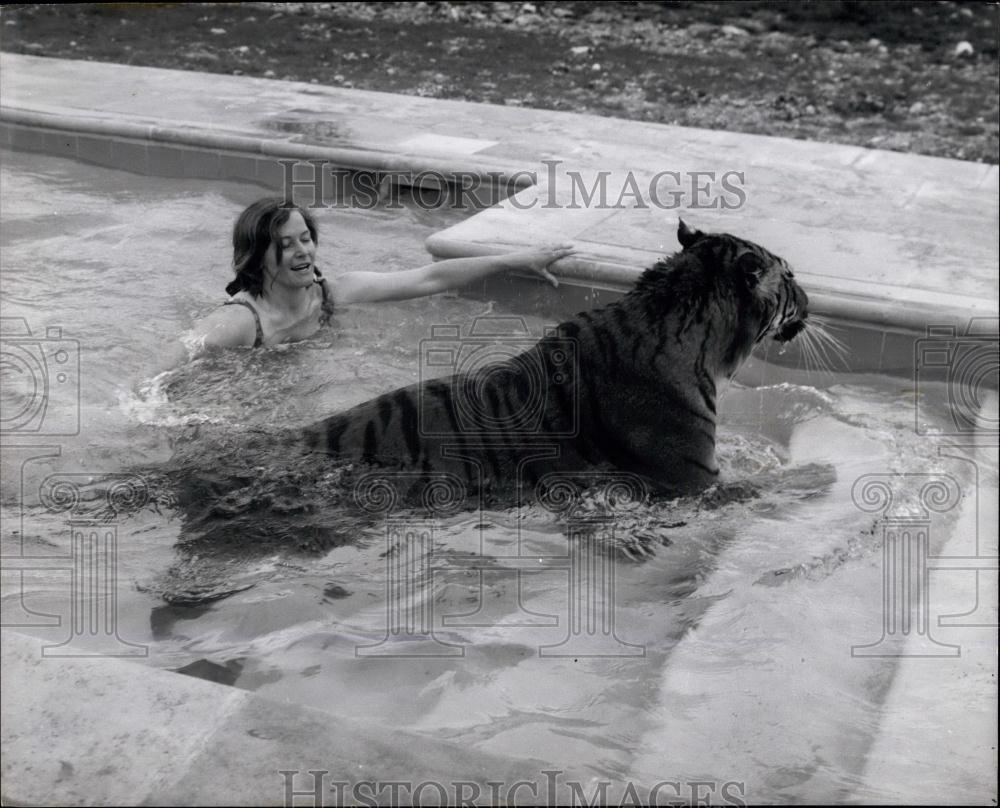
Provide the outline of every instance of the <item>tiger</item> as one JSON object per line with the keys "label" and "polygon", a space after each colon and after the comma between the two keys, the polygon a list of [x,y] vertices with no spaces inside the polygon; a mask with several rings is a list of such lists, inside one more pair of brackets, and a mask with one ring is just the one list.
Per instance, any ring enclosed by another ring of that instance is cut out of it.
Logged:
{"label": "tiger", "polygon": [[808,299],[786,261],[754,243],[727,233],[704,233],[680,220],[676,235],[682,250],[655,262],[620,299],[561,323],[534,345],[500,362],[397,389],[322,420],[305,429],[306,452],[386,469],[405,470],[418,481],[444,474],[460,481],[469,495],[522,501],[549,475],[620,470],[639,477],[656,495],[667,496],[693,495],[717,483],[720,473],[716,455],[717,393],[720,382],[732,378],[757,345],[768,337],[785,344],[808,326]]}

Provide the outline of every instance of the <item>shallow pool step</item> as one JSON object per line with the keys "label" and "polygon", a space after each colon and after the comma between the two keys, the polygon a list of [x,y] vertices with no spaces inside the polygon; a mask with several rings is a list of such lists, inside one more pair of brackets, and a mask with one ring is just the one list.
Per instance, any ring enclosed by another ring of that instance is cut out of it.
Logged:
{"label": "shallow pool step", "polygon": [[998,455],[997,450],[998,396],[994,391],[982,399],[979,421],[980,434],[967,442],[979,445],[966,456],[969,473],[957,521],[945,544],[928,562],[926,614],[932,619],[907,635],[895,679],[885,701],[878,734],[868,753],[863,778],[851,801],[859,804],[964,805],[997,804],[997,774],[998,701],[997,684],[998,567],[1000,556],[996,508]]}
{"label": "shallow pool step", "polygon": [[[794,513],[752,516],[698,593],[723,595],[675,649],[661,678],[660,695],[629,777],[642,783],[669,780],[674,772],[695,772],[719,794],[727,783],[749,804],[797,803],[864,804],[988,804],[996,798],[997,667],[996,646],[996,449],[989,449],[973,464],[960,452],[942,457],[940,473],[897,473],[883,442],[846,426],[802,424],[792,446],[792,463],[822,462],[831,445],[841,458],[839,478],[830,492],[811,504],[836,516],[834,535],[821,534]],[[925,510],[912,510],[913,497]]]}
{"label": "shallow pool step", "polygon": [[[500,782],[506,790],[521,781],[533,783],[537,794],[546,794],[545,763],[486,754],[472,748],[316,709],[272,701],[245,691],[119,659],[42,656],[42,640],[5,629],[2,638],[2,694],[3,794],[8,804],[121,805],[232,805],[353,804],[374,799],[387,805],[395,782],[403,805],[421,799],[433,805],[443,790],[451,805],[479,791],[490,802],[488,781]],[[335,706],[342,694],[331,692],[327,706]]]}

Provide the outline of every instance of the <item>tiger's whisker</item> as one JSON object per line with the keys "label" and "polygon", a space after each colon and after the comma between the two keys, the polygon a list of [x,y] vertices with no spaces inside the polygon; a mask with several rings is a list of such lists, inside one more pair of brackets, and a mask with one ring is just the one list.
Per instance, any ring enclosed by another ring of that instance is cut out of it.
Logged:
{"label": "tiger's whisker", "polygon": [[816,341],[816,347],[818,352],[823,358],[829,372],[833,372],[834,363],[837,359],[841,364],[845,364],[842,357],[838,357],[835,352],[832,352],[828,344],[819,337]]}
{"label": "tiger's whisker", "polygon": [[[846,365],[840,350],[827,339],[829,335],[825,333],[822,327],[816,328],[810,327],[801,332],[803,356],[808,370],[815,370],[826,373],[835,373],[834,364]],[[838,361],[834,363],[835,357]]]}
{"label": "tiger's whisker", "polygon": [[828,372],[829,369],[823,356],[819,353],[814,336],[810,334],[807,343],[807,349],[812,362],[816,370],[822,372]]}
{"label": "tiger's whisker", "polygon": [[844,353],[848,352],[847,346],[837,337],[831,332],[845,329],[833,323],[827,318],[821,315],[814,315],[810,319],[813,324],[818,335],[835,345]]}
{"label": "tiger's whisker", "polygon": [[820,372],[831,372],[827,362],[819,350],[814,336],[805,331],[808,335],[804,344],[805,350],[815,369]]}
{"label": "tiger's whisker", "polygon": [[806,371],[812,373],[815,359],[814,358],[812,344],[807,332],[803,332],[799,335],[802,356],[804,360]]}
{"label": "tiger's whisker", "polygon": [[803,355],[805,362],[806,371],[812,373],[817,370],[816,361],[812,351],[812,347],[808,340],[803,341]]}
{"label": "tiger's whisker", "polygon": [[845,370],[849,369],[849,364],[846,357],[848,352],[845,346],[825,339],[821,337],[817,342],[823,349],[825,354],[830,358],[831,366],[835,364],[840,365]]}
{"label": "tiger's whisker", "polygon": [[822,327],[816,330],[815,336],[825,342],[840,355],[844,355],[848,352],[848,348],[840,339],[829,333],[826,329]]}
{"label": "tiger's whisker", "polygon": [[811,322],[810,328],[806,330],[815,347],[821,352],[831,367],[840,366],[846,370],[850,367],[846,357],[849,351],[846,345],[838,338],[829,332],[827,322],[822,318],[818,318],[815,322]]}

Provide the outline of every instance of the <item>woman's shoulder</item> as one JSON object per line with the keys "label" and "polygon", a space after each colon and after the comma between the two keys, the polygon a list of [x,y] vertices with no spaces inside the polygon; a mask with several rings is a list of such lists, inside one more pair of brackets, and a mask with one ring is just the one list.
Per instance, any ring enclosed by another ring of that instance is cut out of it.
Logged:
{"label": "woman's shoulder", "polygon": [[200,340],[209,348],[256,347],[263,343],[263,332],[260,313],[253,302],[238,294],[226,301],[197,323],[192,330],[195,337]]}

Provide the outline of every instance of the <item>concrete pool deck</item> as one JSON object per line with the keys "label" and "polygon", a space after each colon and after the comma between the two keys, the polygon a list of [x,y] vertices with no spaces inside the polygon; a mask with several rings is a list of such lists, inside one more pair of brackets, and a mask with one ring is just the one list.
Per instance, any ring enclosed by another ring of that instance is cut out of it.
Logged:
{"label": "concrete pool deck", "polygon": [[[146,173],[253,181],[281,189],[285,172],[278,159],[312,160],[363,171],[421,174],[418,183],[443,174],[469,186],[492,182],[517,193],[427,240],[436,258],[512,250],[530,245],[572,242],[580,252],[556,268],[566,287],[558,293],[522,281],[520,289],[566,312],[600,303],[627,288],[640,270],[676,248],[677,215],[706,230],[725,230],[755,240],[786,258],[794,267],[816,310],[844,327],[853,370],[913,375],[914,341],[934,325],[960,335],[968,330],[995,335],[1000,287],[1000,177],[997,166],[862,148],[546,111],[349,90],[302,83],[6,54],[0,56],[0,145],[43,151]],[[507,280],[485,285],[484,292],[502,298]],[[311,169],[294,177],[308,186]]]}

